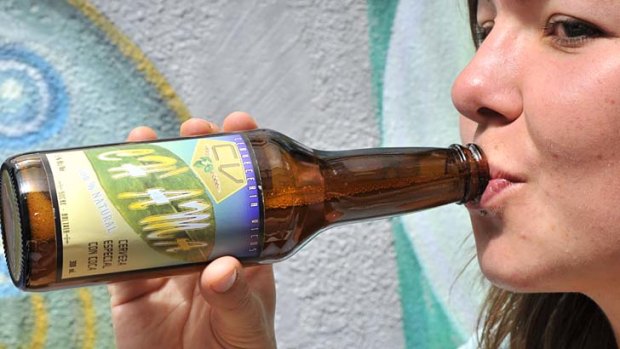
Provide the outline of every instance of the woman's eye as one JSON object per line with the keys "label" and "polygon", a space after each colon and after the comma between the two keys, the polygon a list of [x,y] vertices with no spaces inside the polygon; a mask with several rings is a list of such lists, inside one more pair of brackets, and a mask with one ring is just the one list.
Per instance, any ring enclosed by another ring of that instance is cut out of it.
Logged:
{"label": "woman's eye", "polygon": [[592,39],[604,36],[604,31],[589,23],[571,18],[562,17],[557,19],[551,19],[545,27],[544,30],[545,35],[551,37],[557,45],[568,47],[578,47],[584,44],[588,41]]}
{"label": "woman's eye", "polygon": [[488,22],[481,25],[477,23],[474,29],[474,40],[476,47],[479,47],[486,38],[490,33],[493,27],[493,23]]}

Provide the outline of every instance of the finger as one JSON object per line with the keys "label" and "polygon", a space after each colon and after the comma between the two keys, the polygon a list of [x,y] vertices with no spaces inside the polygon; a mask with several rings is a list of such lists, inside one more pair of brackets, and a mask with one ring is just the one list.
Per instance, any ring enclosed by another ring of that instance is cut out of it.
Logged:
{"label": "finger", "polygon": [[140,127],[135,128],[131,131],[127,137],[127,141],[133,142],[138,141],[145,141],[154,140],[158,137],[157,136],[156,132],[152,129],[148,127],[144,126],[140,126]]}
{"label": "finger", "polygon": [[244,266],[244,274],[248,283],[250,284],[253,291],[258,295],[259,295],[263,303],[265,310],[271,313],[275,313],[276,299],[275,281],[273,267],[270,263],[265,265],[249,266]]}
{"label": "finger", "polygon": [[255,120],[247,113],[243,112],[233,112],[226,117],[223,122],[223,129],[225,132],[238,131],[249,130],[257,128],[257,124]]}
{"label": "finger", "polygon": [[224,336],[229,340],[233,339],[240,333],[261,337],[271,333],[273,326],[272,313],[268,312],[260,298],[252,290],[248,283],[243,269],[239,261],[232,257],[221,257],[212,262],[207,267],[202,274],[200,282],[200,287],[202,295],[212,308],[213,314],[217,323],[217,330],[220,336]]}
{"label": "finger", "polygon": [[186,121],[181,125],[180,132],[180,136],[194,136],[208,134],[218,132],[219,128],[215,124],[203,119],[197,118],[193,118]]}

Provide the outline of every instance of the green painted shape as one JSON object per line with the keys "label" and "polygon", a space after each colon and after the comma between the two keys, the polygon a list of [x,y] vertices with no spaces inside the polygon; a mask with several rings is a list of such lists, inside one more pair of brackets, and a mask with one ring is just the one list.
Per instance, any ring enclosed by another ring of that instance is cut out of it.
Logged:
{"label": "green painted shape", "polygon": [[[379,128],[383,128],[381,120],[383,105],[383,79],[392,30],[392,26],[398,5],[399,0],[367,0],[368,11],[369,37],[371,72],[371,78],[372,90],[376,105],[376,115],[378,122]],[[384,133],[381,129],[380,135],[383,137]]]}
{"label": "green painted shape", "polygon": [[[454,325],[450,320],[441,304],[438,300],[424,275],[423,270],[418,260],[402,223],[398,218],[393,221],[393,229],[396,247],[401,303],[403,314],[403,328],[407,348],[453,348],[458,346],[462,341]],[[392,32],[392,28],[399,1],[395,0],[367,0],[368,12],[370,51],[370,57],[373,94],[377,108],[376,113],[381,130],[383,122],[383,80]],[[382,138],[385,132],[381,131]]]}
{"label": "green painted shape", "polygon": [[93,302],[95,311],[96,327],[96,332],[94,348],[101,349],[112,349],[116,348],[115,343],[115,336],[112,324],[109,293],[106,286],[98,286],[96,287],[90,287],[89,289],[93,298]]}
{"label": "green painted shape", "polygon": [[31,339],[32,332],[35,323],[35,319],[33,315],[32,306],[30,298],[27,294],[22,294],[18,296],[2,299],[2,303],[0,315],[0,322],[3,324],[0,327],[0,345],[7,348],[24,348],[29,346]]}
{"label": "green painted shape", "polygon": [[462,344],[462,340],[427,281],[422,268],[411,245],[404,227],[400,220],[394,219],[392,224],[394,233],[400,284],[401,303],[403,311],[403,324],[407,348],[441,349],[446,348],[455,348]]}
{"label": "green painted shape", "polygon": [[[35,323],[42,320],[36,318],[30,293],[22,293],[18,296],[2,298],[2,305],[0,315],[0,347],[7,348],[30,348],[34,335],[45,336],[44,348],[55,348],[78,349],[83,347],[84,319],[84,311],[82,303],[79,298],[77,289],[65,290],[39,294],[43,299],[46,326],[45,333],[34,334]],[[88,288],[93,300],[93,309],[95,313],[95,340],[94,347],[100,349],[114,348],[114,335],[111,325],[111,315],[109,305],[109,295],[105,286]]]}
{"label": "green painted shape", "polygon": [[41,293],[44,298],[45,312],[47,318],[46,339],[46,348],[79,348],[83,342],[80,339],[83,332],[84,315],[83,314],[82,303],[78,297],[75,289],[57,292]]}
{"label": "green painted shape", "polygon": [[[84,347],[85,321],[83,304],[79,296],[79,288],[44,293],[40,293],[44,298],[48,326],[46,332],[46,343],[45,348],[55,348],[80,349]],[[101,349],[114,348],[114,336],[111,324],[111,315],[109,305],[109,295],[106,286],[88,287],[91,298],[95,319],[94,328],[94,348]]]}

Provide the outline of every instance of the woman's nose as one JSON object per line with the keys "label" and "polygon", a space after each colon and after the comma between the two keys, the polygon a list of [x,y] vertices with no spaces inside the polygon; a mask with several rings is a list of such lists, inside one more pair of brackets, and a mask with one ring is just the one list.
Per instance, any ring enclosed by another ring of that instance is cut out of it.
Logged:
{"label": "woman's nose", "polygon": [[507,31],[503,32],[498,30],[502,28],[494,28],[479,48],[470,62],[459,75],[452,86],[452,99],[455,106],[461,114],[479,124],[506,124],[510,123],[520,116],[523,110],[521,83],[520,79],[524,60],[521,58],[523,48],[519,42],[519,38]]}

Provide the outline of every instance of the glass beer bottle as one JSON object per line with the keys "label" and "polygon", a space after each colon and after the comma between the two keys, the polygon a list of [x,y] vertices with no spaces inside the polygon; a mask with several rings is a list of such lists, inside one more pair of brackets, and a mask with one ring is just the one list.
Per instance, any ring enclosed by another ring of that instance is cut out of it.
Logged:
{"label": "glass beer bottle", "polygon": [[489,180],[488,167],[482,153],[476,145],[453,145],[448,148],[380,148],[344,151],[322,151],[308,148],[275,131],[260,130],[177,139],[28,153],[10,158],[3,164],[0,177],[3,243],[12,281],[21,289],[38,291],[134,278],[163,276],[197,270],[218,256],[231,255],[248,264],[276,262],[289,257],[322,230],[338,224],[407,213],[450,203],[463,203],[477,199]]}

